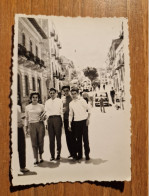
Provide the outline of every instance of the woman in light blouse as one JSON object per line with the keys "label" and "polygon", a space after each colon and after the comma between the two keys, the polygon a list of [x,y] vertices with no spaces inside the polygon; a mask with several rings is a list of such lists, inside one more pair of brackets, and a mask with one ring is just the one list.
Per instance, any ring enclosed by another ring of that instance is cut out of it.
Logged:
{"label": "woman in light blouse", "polygon": [[[43,162],[42,155],[44,151],[43,149],[44,145],[45,128],[44,125],[42,117],[41,119],[41,115],[44,111],[44,105],[37,103],[39,102],[39,98],[40,96],[38,92],[32,92],[30,96],[31,104],[27,105],[25,109],[25,117],[26,115],[25,122],[25,130],[27,134],[29,128],[31,140],[33,151],[34,156],[35,160],[34,165],[36,165],[40,162],[40,163]],[[39,153],[39,158],[38,157],[38,151]],[[40,158],[40,160],[39,159]]]}

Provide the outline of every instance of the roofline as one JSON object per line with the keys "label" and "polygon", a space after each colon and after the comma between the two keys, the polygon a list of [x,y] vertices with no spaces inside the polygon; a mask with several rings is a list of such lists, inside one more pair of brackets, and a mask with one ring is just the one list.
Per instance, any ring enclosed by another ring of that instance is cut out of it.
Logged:
{"label": "roofline", "polygon": [[48,38],[44,31],[42,29],[34,18],[28,18],[28,19],[38,32],[42,37],[43,39],[47,39]]}

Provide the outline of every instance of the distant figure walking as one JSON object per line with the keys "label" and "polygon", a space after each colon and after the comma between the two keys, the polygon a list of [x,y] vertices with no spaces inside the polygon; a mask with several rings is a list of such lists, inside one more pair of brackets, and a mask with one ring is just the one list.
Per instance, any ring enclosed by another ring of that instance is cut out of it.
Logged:
{"label": "distant figure walking", "polygon": [[104,100],[102,97],[102,95],[100,95],[100,101],[99,99],[101,112],[105,113]]}
{"label": "distant figure walking", "polygon": [[110,94],[112,101],[113,105],[115,102],[115,92],[112,86],[110,93]]}
{"label": "distant figure walking", "polygon": [[103,88],[105,91],[105,85],[104,83]]}

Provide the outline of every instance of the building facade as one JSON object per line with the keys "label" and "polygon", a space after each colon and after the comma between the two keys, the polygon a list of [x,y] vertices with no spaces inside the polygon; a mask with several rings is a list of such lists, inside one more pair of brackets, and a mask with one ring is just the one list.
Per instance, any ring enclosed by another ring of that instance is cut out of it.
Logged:
{"label": "building facade", "polygon": [[108,84],[109,84],[118,92],[120,89],[125,90],[124,85],[125,72],[124,59],[124,41],[123,24],[122,26],[122,31],[118,39],[114,39],[112,42],[108,55],[108,57],[106,61],[107,66],[106,71],[107,69],[107,80]]}
{"label": "building facade", "polygon": [[18,22],[18,93],[20,97],[20,101],[22,106],[23,111],[25,107],[29,102],[29,96],[32,91],[39,91],[41,98],[42,103],[46,100],[47,96],[47,82],[48,76],[50,69],[50,57],[48,39],[48,20],[46,19],[42,19],[38,21],[33,18],[29,18],[21,17]]}

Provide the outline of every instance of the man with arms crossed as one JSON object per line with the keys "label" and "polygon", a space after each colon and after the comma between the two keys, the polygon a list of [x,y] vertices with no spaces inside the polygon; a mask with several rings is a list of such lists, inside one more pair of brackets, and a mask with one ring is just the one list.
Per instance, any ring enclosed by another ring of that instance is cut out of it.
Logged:
{"label": "man with arms crossed", "polygon": [[63,106],[64,118],[64,125],[66,138],[66,142],[67,144],[68,150],[70,154],[68,157],[69,158],[73,157],[72,141],[72,134],[68,129],[68,125],[69,125],[68,121],[69,113],[69,104],[72,100],[72,97],[70,95],[70,86],[63,86],[62,89],[64,93],[65,96],[62,97]]}
{"label": "man with arms crossed", "polygon": [[[79,96],[79,92],[78,88],[72,88],[71,93],[73,100],[70,102],[69,107],[69,130],[72,130],[73,138],[73,155],[76,160],[82,159],[82,137],[83,135],[84,148],[85,152],[86,160],[90,160],[89,154],[90,152],[90,150],[88,136],[88,129],[90,114],[90,109],[88,105],[84,99],[77,96]],[[73,117],[74,119],[72,123],[72,121]]]}

